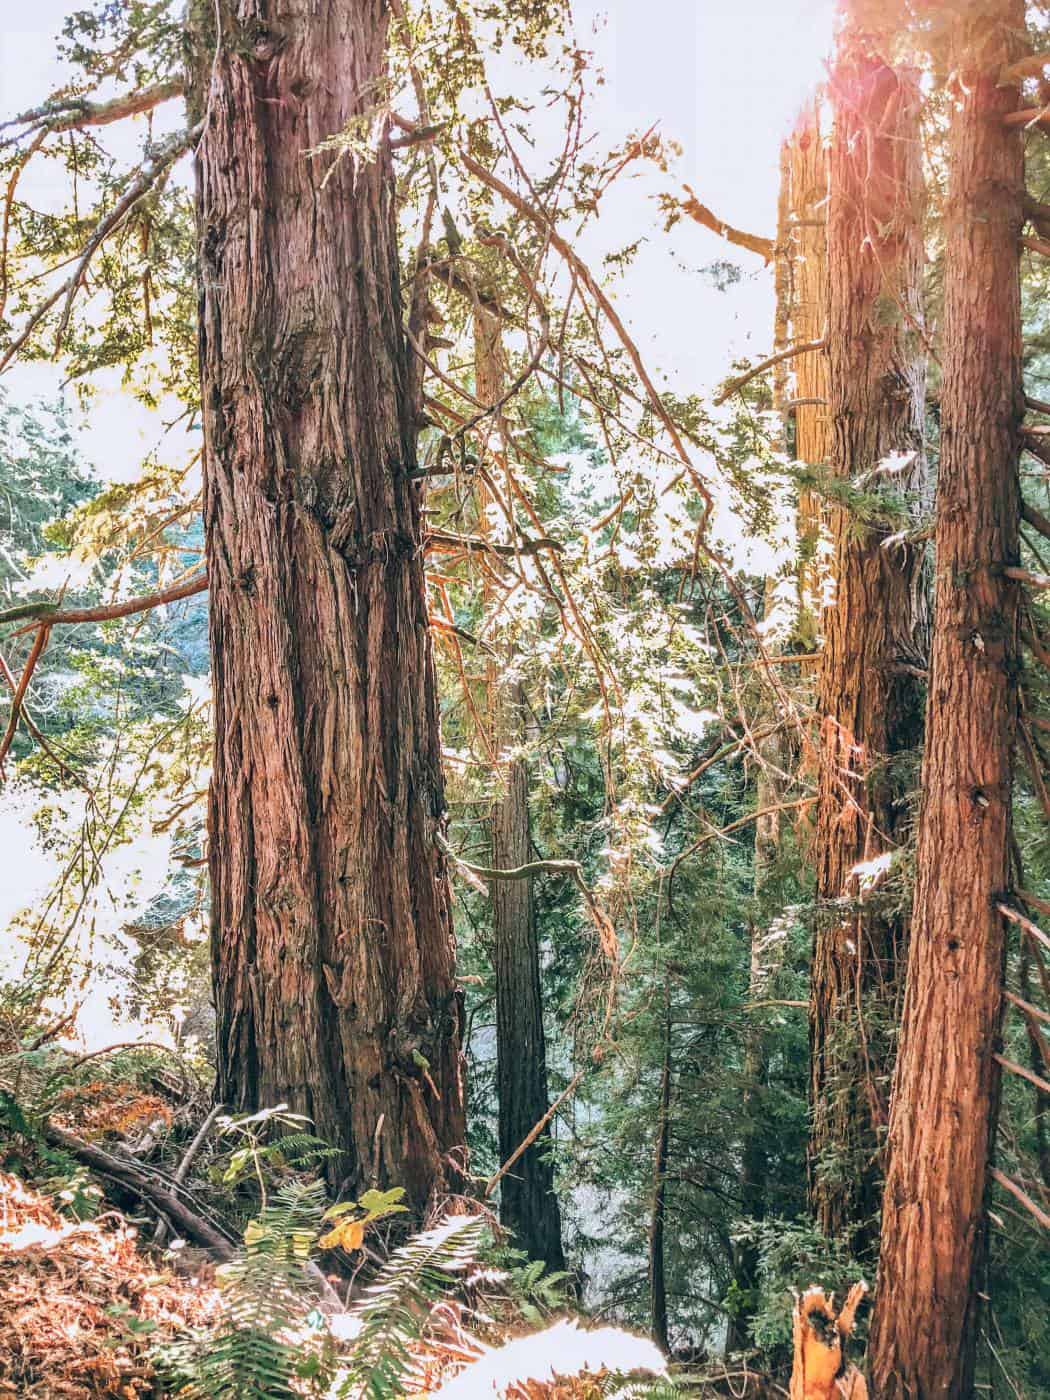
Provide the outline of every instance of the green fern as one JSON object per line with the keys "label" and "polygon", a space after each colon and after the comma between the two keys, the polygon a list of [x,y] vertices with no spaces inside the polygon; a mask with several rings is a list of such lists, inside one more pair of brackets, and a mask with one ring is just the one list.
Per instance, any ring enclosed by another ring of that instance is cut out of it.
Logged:
{"label": "green fern", "polygon": [[187,1400],[286,1400],[303,1394],[303,1381],[322,1372],[324,1343],[320,1334],[309,1332],[306,1319],[312,1303],[302,1272],[318,1230],[325,1203],[323,1184],[293,1182],[280,1187],[272,1201],[247,1228],[244,1248],[236,1259],[218,1272],[225,1291],[224,1319],[217,1332],[157,1348],[158,1368],[173,1385],[175,1395]]}
{"label": "green fern", "polygon": [[418,1361],[411,1350],[426,1325],[434,1302],[474,1263],[486,1225],[484,1216],[459,1215],[448,1217],[432,1229],[419,1234],[394,1251],[351,1314],[358,1328],[352,1353],[335,1394],[342,1400],[363,1396],[367,1400],[395,1400],[405,1394],[405,1386],[418,1372]]}

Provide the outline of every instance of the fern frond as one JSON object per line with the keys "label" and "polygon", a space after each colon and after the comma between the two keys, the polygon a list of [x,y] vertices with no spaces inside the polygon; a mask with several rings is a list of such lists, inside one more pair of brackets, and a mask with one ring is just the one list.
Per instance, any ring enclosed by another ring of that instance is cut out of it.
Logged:
{"label": "fern frond", "polygon": [[419,1363],[410,1350],[426,1324],[432,1304],[451,1285],[455,1276],[464,1274],[475,1262],[487,1221],[481,1216],[458,1215],[447,1218],[434,1228],[418,1234],[394,1251],[351,1314],[359,1327],[353,1352],[337,1393],[341,1400],[362,1395],[368,1400],[394,1400],[404,1394],[404,1384],[417,1373]]}
{"label": "fern frond", "polygon": [[306,1340],[305,1318],[313,1303],[302,1272],[326,1205],[322,1183],[291,1182],[281,1186],[266,1209],[247,1228],[243,1250],[218,1272],[225,1293],[223,1319],[218,1331],[205,1337],[193,1336],[158,1349],[156,1357],[160,1371],[174,1382],[175,1393],[186,1400],[288,1400],[303,1392],[295,1383],[316,1361],[315,1348]]}

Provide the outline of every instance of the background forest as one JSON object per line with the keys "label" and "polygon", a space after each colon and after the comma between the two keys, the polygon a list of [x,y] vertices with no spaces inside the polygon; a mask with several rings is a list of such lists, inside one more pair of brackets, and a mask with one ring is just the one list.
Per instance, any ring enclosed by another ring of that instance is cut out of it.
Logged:
{"label": "background forest", "polygon": [[[1045,7],[1016,0],[840,0],[832,17],[796,6],[809,51],[768,113],[782,144],[768,227],[739,228],[682,174],[691,161],[654,109],[614,140],[591,8],[560,0],[291,0],[99,0],[64,7],[56,59],[33,104],[0,120],[0,649],[4,939],[0,943],[0,1195],[29,1244],[0,1242],[0,1393],[276,1395],[788,1393],[796,1400],[864,1392],[845,1347],[878,1396],[1050,1395],[1050,937],[1050,615],[1050,330],[1045,311],[1050,250],[1050,40]],[[105,1298],[80,1283],[52,1308],[52,1255],[76,1273],[142,1279]],[[745,54],[729,54],[743,107],[766,111]],[[865,1277],[875,1298],[841,1314],[811,1286],[845,1295]],[[537,1327],[547,1339],[487,1374],[501,1346]],[[548,1367],[598,1376],[578,1391],[543,1391]],[[136,1223],[149,1269],[113,1223],[113,1208]],[[728,112],[697,137],[732,142]]]}

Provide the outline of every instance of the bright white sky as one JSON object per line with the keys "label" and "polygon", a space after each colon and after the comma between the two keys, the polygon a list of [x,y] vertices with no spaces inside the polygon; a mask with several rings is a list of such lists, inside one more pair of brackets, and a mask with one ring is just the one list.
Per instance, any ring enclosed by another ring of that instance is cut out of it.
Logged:
{"label": "bright white sky", "polygon": [[[661,132],[681,143],[680,179],[729,222],[762,235],[774,232],[778,147],[804,96],[821,76],[835,0],[575,0],[578,42],[593,51],[607,81],[595,90],[589,124],[601,134],[596,149],[606,151],[658,121]],[[585,237],[580,251],[596,266],[604,253],[646,234],[647,241],[629,279],[616,293],[650,366],[676,391],[685,393],[717,383],[735,356],[768,350],[772,315],[771,275],[752,255],[734,250],[700,226],[684,220],[669,238],[663,235],[653,196],[676,181],[642,166],[615,186],[604,199],[601,218]],[[75,0],[36,0],[29,6],[7,0],[0,44],[0,111],[4,116],[36,104],[59,78],[53,42]],[[81,435],[86,454],[109,480],[132,477],[144,451],[155,445],[159,434],[156,419],[116,392],[97,400]],[[16,399],[54,390],[58,375],[43,366],[9,371],[3,383]],[[747,277],[725,294],[717,291],[698,269],[727,256],[741,263]],[[51,170],[36,161],[32,181],[22,183],[37,198],[64,198],[57,168],[53,190],[45,189]]]}

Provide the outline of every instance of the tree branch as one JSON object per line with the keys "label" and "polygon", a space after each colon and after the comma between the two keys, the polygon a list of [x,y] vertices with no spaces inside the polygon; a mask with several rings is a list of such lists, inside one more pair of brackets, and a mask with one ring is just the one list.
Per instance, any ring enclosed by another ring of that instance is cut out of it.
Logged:
{"label": "tree branch", "polygon": [[47,645],[51,629],[46,623],[39,626],[17,687],[12,697],[10,713],[7,727],[0,745],[0,775],[4,775],[4,765],[17,731],[20,712],[35,668]]}
{"label": "tree branch", "polygon": [[1050,1082],[1023,1066],[1019,1065],[995,1052],[993,1059],[1008,1071],[1027,1080],[1043,1093],[1050,1094]]}
{"label": "tree branch", "polygon": [[55,625],[107,621],[143,612],[159,606],[178,601],[206,591],[208,584],[207,573],[201,573],[167,589],[135,597],[121,602],[81,608],[62,609],[60,605],[46,602],[27,603],[0,613],[0,625],[7,623],[29,619],[49,628]]}
{"label": "tree branch", "polygon": [[1050,1216],[1037,1205],[1017,1183],[993,1166],[989,1172],[992,1179],[1015,1198],[1044,1228],[1050,1230]]}
{"label": "tree branch", "polygon": [[721,220],[705,205],[699,200],[690,186],[684,185],[688,199],[674,201],[675,206],[694,220],[734,245],[742,247],[762,257],[767,264],[772,260],[775,249],[774,241],[769,238],[753,235],[738,229]]}
{"label": "tree branch", "polygon": [[826,339],[797,343],[769,357],[742,375],[728,383],[725,388],[714,401],[716,406],[719,406],[753,379],[778,363],[804,353],[815,352],[826,348]]}
{"label": "tree branch", "polygon": [[152,157],[139,171],[115,205],[99,222],[78,257],[72,274],[33,312],[21,333],[0,358],[0,373],[13,360],[45,316],[60,299],[65,298],[54,349],[58,353],[68,325],[76,295],[91,259],[105,240],[124,220],[131,210],[170,166],[191,146],[202,129],[200,124],[190,130],[173,134],[156,148]]}
{"label": "tree branch", "polygon": [[1050,51],[1040,51],[1025,56],[1008,65],[1001,70],[999,78],[999,86],[1013,86],[1027,78],[1040,76],[1050,63]]}
{"label": "tree branch", "polygon": [[[185,89],[182,81],[173,79],[121,95],[104,102],[92,102],[84,98],[53,99],[0,124],[0,131],[17,126],[28,127],[31,132],[41,127],[47,133],[107,125],[128,117],[152,111],[162,103],[183,94]],[[3,144],[11,144],[10,139]]]}

